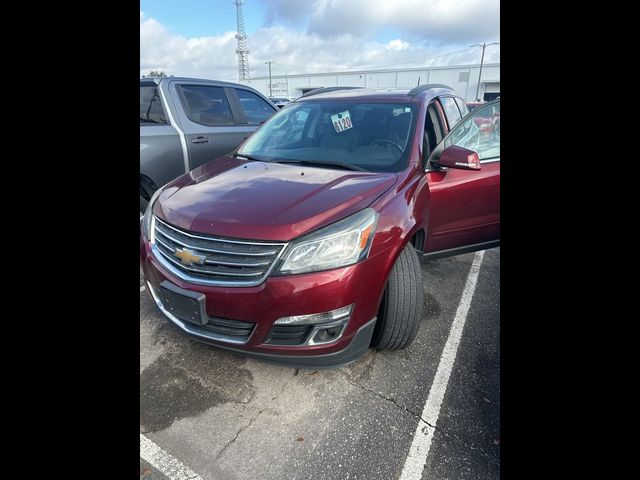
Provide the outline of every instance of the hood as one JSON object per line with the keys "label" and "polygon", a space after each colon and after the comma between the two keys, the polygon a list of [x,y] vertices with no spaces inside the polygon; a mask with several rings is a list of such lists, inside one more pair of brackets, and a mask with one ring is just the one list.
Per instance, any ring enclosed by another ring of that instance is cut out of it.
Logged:
{"label": "hood", "polygon": [[288,241],[317,228],[331,223],[367,207],[397,181],[396,173],[371,173],[252,161],[244,161],[228,156],[208,163],[181,177],[167,186],[154,205],[154,213],[160,218],[173,225],[186,230],[217,236],[262,240]]}

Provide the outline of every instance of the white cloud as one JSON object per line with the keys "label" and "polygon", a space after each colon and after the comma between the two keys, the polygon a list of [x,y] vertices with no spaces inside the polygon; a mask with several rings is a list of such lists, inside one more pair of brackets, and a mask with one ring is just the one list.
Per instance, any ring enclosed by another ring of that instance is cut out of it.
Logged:
{"label": "white cloud", "polygon": [[410,47],[409,43],[403,41],[399,39],[395,39],[395,40],[390,41],[387,46],[387,48],[395,50],[405,50]]}
{"label": "white cloud", "polygon": [[[316,72],[361,69],[383,66],[388,69],[393,66],[414,67],[429,65],[448,65],[479,63],[481,48],[468,49],[469,42],[431,42],[410,37],[396,38],[387,42],[379,42],[346,30],[328,34],[311,33],[282,26],[265,26],[248,36],[247,40],[250,52],[249,64],[252,77],[265,75],[267,71],[264,61],[273,60],[273,74]],[[152,70],[161,70],[171,75],[200,77],[233,81],[237,81],[237,64],[235,31],[229,31],[219,35],[188,38],[171,32],[157,20],[140,11],[140,73],[145,74]],[[343,5],[360,4],[360,0],[334,3],[328,0],[317,1],[316,9],[310,21],[310,25],[322,15],[329,18],[338,3]],[[363,17],[360,23],[381,22],[380,18],[389,15],[389,21],[399,17],[390,13],[393,9],[382,2],[371,1],[373,5],[382,8],[383,12],[359,12]],[[487,48],[485,62],[499,61],[499,45]],[[431,2],[444,17],[451,19],[450,8],[443,2]],[[478,4],[476,0],[450,0],[454,5],[463,2]],[[286,5],[287,0],[273,2],[274,7]],[[273,11],[273,18],[278,20],[278,11]],[[482,37],[479,41],[496,39]],[[451,52],[459,52],[451,55],[441,56]],[[424,10],[425,3],[419,2]]]}
{"label": "white cloud", "polygon": [[394,29],[402,32],[408,38],[426,40],[437,43],[479,41],[490,41],[499,37],[499,0],[311,0],[303,2],[297,0],[262,0],[266,5],[265,23],[270,25],[280,21],[298,25],[305,24],[308,32],[322,36],[331,36],[346,33],[357,36],[370,35],[382,29]]}
{"label": "white cloud", "polygon": [[208,78],[221,78],[233,79],[236,74],[237,59],[235,52],[236,45],[235,32],[231,31],[215,36],[189,38],[169,32],[166,27],[155,19],[141,13],[140,26],[140,73],[145,74],[152,70],[159,70],[164,71],[168,74],[190,76],[204,76]]}

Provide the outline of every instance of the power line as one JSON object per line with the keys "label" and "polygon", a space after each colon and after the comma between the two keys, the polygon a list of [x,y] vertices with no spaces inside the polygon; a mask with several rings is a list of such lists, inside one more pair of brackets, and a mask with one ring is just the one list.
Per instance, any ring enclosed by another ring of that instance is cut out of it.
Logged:
{"label": "power line", "polygon": [[[416,60],[411,61],[399,62],[392,64],[381,65],[377,66],[369,67],[371,69],[379,68],[387,66],[391,66],[407,64],[411,63],[424,62],[425,60],[423,57],[422,59]],[[435,58],[439,58],[448,56],[464,52],[470,50],[470,48],[466,48],[464,49],[452,52],[445,54],[433,56],[429,56],[430,59]]]}
{"label": "power line", "polygon": [[[385,67],[392,67],[400,65],[404,65],[414,63],[422,63],[432,59],[445,57],[468,51],[472,48],[470,47],[464,49],[439,55],[429,56],[427,60],[423,57],[419,59],[409,61],[399,62],[392,64],[377,65],[360,67],[351,67],[354,68],[359,68],[369,70]],[[304,71],[302,72],[319,73],[334,73],[325,69],[311,68],[301,66],[297,65],[285,64],[273,61],[272,63],[279,66],[295,68]],[[426,64],[425,67],[429,67]]]}

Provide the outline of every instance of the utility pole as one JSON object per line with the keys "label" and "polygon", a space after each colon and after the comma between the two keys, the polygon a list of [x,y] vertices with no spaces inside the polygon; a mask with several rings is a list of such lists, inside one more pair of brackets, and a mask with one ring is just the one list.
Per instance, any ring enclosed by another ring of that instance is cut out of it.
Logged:
{"label": "utility pole", "polygon": [[272,61],[268,61],[264,63],[269,65],[269,96],[272,97],[272,88],[271,65]]}
{"label": "utility pole", "polygon": [[238,73],[239,80],[243,80],[250,81],[248,58],[249,51],[247,45],[242,6],[245,0],[234,0],[237,10],[237,32],[236,36],[237,42],[237,47],[236,52],[238,56]]}
{"label": "utility pole", "polygon": [[476,101],[479,101],[478,94],[479,96],[479,90],[481,79],[483,64],[484,56],[486,47],[490,45],[497,45],[500,43],[498,42],[492,42],[490,43],[483,43],[482,45],[478,44],[471,45],[470,48],[473,47],[482,47],[482,54],[480,68],[478,81],[476,93]]}

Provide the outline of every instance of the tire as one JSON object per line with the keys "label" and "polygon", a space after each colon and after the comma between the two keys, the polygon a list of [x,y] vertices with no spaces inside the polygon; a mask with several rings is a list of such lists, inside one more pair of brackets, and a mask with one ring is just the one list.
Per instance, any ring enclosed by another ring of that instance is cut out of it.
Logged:
{"label": "tire", "polygon": [[148,204],[148,201],[144,198],[141,195],[140,197],[140,215],[144,215],[145,212]]}
{"label": "tire", "polygon": [[398,258],[391,272],[388,283],[383,296],[371,344],[378,350],[394,350],[404,348],[410,345],[416,336],[420,322],[423,318],[424,302],[424,294],[422,280],[422,268],[417,254],[412,245],[408,244]]}

